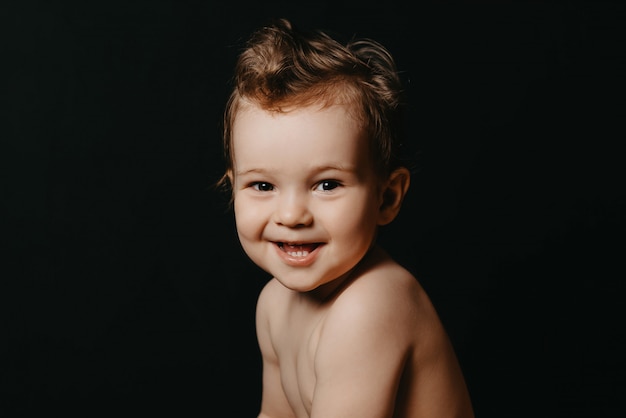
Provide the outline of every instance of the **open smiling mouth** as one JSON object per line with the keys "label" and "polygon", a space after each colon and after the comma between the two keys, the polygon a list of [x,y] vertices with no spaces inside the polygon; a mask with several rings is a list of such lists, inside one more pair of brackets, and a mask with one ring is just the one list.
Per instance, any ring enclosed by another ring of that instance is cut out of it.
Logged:
{"label": "open smiling mouth", "polygon": [[307,256],[321,245],[320,243],[307,243],[309,244],[290,243],[278,242],[277,244],[280,249],[284,252],[293,257],[305,257]]}

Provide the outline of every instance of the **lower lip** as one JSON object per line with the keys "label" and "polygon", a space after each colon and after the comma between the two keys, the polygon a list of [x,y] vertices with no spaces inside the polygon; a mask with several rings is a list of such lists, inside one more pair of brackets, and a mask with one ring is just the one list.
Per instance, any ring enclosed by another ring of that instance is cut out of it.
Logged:
{"label": "lower lip", "polygon": [[310,265],[314,262],[318,255],[319,250],[322,246],[321,244],[316,247],[315,250],[311,251],[308,255],[300,257],[293,256],[284,251],[280,248],[278,244],[274,244],[276,251],[281,259],[288,265],[296,267],[305,267]]}

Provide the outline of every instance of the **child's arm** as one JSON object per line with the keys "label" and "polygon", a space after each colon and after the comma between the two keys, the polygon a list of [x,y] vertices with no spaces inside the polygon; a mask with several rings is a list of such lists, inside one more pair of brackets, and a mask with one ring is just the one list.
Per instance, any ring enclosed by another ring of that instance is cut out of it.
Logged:
{"label": "child's arm", "polygon": [[403,335],[398,324],[388,322],[390,318],[397,319],[385,312],[377,301],[350,297],[347,293],[341,296],[354,300],[340,300],[326,319],[319,343],[315,363],[315,369],[317,378],[311,414],[311,418],[354,417],[366,418],[383,417],[392,417],[394,410],[396,394],[409,347],[409,338]]}
{"label": "child's arm", "polygon": [[257,337],[262,356],[262,393],[261,410],[257,418],[296,418],[286,398],[282,385],[278,360],[271,342],[266,318],[264,308],[264,303],[269,303],[264,297],[265,292],[261,292],[257,306],[256,321]]}
{"label": "child's arm", "polygon": [[[395,413],[404,416],[431,418],[473,417],[468,395],[451,345],[428,298],[412,278],[394,280],[390,277],[371,277],[357,280],[337,301],[326,319],[320,338],[315,360],[316,384],[310,418],[356,417],[361,418],[391,418]],[[411,411],[397,411],[406,407]]]}

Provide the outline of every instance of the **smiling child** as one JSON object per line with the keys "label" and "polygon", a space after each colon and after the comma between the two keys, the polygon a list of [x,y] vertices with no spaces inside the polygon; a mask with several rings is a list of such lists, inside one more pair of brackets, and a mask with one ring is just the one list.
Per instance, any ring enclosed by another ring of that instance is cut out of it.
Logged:
{"label": "smiling child", "polygon": [[283,18],[254,32],[236,63],[233,90],[225,110],[224,131],[226,173],[222,181],[231,191],[238,237],[248,257],[272,276],[259,295],[256,317],[257,337],[263,360],[262,399],[259,417],[362,418],[386,417],[473,418],[471,402],[454,350],[433,305],[416,278],[376,244],[377,230],[395,219],[410,185],[410,173],[398,156],[401,101],[401,85],[392,55],[374,40],[353,40],[345,46],[321,31],[301,32]]}

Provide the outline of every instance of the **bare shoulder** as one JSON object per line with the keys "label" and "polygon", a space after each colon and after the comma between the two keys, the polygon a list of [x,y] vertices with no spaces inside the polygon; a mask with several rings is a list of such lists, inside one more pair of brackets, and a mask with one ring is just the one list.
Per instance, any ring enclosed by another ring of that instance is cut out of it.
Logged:
{"label": "bare shoulder", "polygon": [[287,300],[292,292],[284,287],[279,281],[274,278],[268,281],[264,286],[258,296],[256,310],[257,320],[267,320],[269,317],[274,315],[276,310],[285,309]]}
{"label": "bare shoulder", "polygon": [[397,350],[395,356],[409,356],[415,364],[422,368],[427,364],[456,362],[447,333],[433,304],[416,277],[383,252],[362,273],[345,288],[329,309],[320,339],[320,344],[334,346],[336,342],[344,340],[350,336],[352,344],[372,345],[374,340],[386,345],[384,350]]}
{"label": "bare shoulder", "polygon": [[267,304],[271,305],[273,300],[278,297],[281,297],[281,295],[284,291],[283,286],[274,278],[272,278],[264,285],[259,295],[258,300],[258,304],[266,305]]}
{"label": "bare shoulder", "polygon": [[415,335],[420,328],[431,327],[439,323],[435,310],[428,296],[417,279],[407,270],[385,254],[380,254],[343,291],[337,298],[329,314],[335,320],[348,321],[353,325],[359,322],[365,322],[370,324],[368,328],[378,326],[389,328],[389,323],[403,336]]}
{"label": "bare shoulder", "polygon": [[[373,400],[378,394],[387,391],[386,401],[393,400],[398,417],[473,417],[472,407],[462,373],[452,346],[433,304],[415,276],[385,255],[378,257],[366,268],[339,294],[328,312],[319,341],[316,363],[319,383],[340,378],[342,372],[349,377],[355,369],[363,376],[376,376],[371,380],[377,382],[376,390],[359,381],[359,389]],[[401,393],[395,394],[399,384],[402,388]]]}

